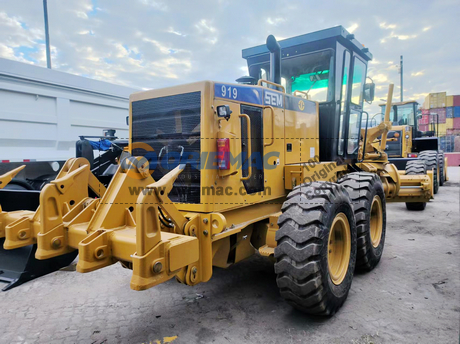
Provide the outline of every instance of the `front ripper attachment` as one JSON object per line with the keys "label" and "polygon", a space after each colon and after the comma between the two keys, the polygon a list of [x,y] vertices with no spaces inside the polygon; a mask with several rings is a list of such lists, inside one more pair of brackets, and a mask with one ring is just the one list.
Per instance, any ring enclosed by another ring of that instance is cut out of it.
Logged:
{"label": "front ripper attachment", "polygon": [[[4,292],[25,282],[58,270],[69,265],[76,258],[78,251],[63,251],[61,255],[51,256],[41,255],[35,238],[42,239],[41,233],[42,229],[51,230],[59,226],[56,220],[63,221],[69,217],[81,203],[88,199],[87,195],[89,186],[96,194],[103,194],[105,189],[89,171],[89,162],[85,159],[80,158],[68,160],[56,179],[44,187],[38,197],[31,198],[28,194],[7,194],[15,199],[2,198],[9,211],[0,211],[0,282],[8,284],[2,288]],[[0,189],[6,185],[24,167],[20,167],[0,177]],[[56,235],[51,238],[56,242],[60,237]],[[39,208],[39,196],[43,204]],[[38,260],[41,258],[50,258],[45,260]],[[25,208],[29,210],[16,210]],[[23,202],[26,197],[28,202]]]}
{"label": "front ripper attachment", "polygon": [[[84,232],[85,236],[78,244],[79,256],[77,271],[84,273],[102,268],[119,261],[125,266],[133,270],[131,288],[135,290],[144,290],[176,277],[183,283],[192,285],[201,281],[203,276],[197,264],[200,257],[200,244],[197,237],[198,223],[198,216],[194,214],[182,215],[168,196],[178,175],[183,171],[185,165],[179,165],[155,183],[148,173],[148,164],[139,165],[135,157],[130,157],[117,171],[89,224],[78,224],[69,226],[69,233]],[[160,207],[174,225],[168,228],[162,226],[159,219]],[[140,187],[144,190],[139,194],[128,192],[128,190]],[[209,245],[210,249],[210,236],[208,236]]]}
{"label": "front ripper attachment", "polygon": [[[185,272],[186,268],[199,260],[199,243],[196,237],[179,234],[184,232],[187,220],[177,209],[171,201],[168,196],[178,175],[183,171],[184,166],[180,165],[160,179],[161,180],[147,186],[147,190],[151,191],[139,196],[136,218],[136,252],[132,257],[133,273],[130,285],[133,290],[144,290],[166,281],[178,275],[181,271]],[[163,208],[170,217],[174,223],[176,233],[162,232],[159,219],[159,206]]]}

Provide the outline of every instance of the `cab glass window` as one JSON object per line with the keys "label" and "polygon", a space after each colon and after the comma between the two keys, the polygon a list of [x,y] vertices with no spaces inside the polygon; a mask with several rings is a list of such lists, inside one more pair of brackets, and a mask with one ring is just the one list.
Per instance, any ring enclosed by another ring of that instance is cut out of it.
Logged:
{"label": "cab glass window", "polygon": [[362,61],[355,57],[354,60],[354,67],[353,72],[352,87],[351,102],[357,105],[362,105],[363,99],[363,95],[364,87],[366,72],[366,65]]}
{"label": "cab glass window", "polygon": [[351,111],[350,116],[348,132],[348,136],[347,153],[350,154],[355,154],[357,151],[358,146],[359,148],[360,126],[360,112],[356,111]]}
{"label": "cab glass window", "polygon": [[343,70],[342,84],[341,93],[341,109],[339,125],[338,153],[339,155],[343,155],[343,149],[344,143],[343,134],[343,120],[346,113],[347,96],[348,82],[349,78],[350,62],[351,56],[349,52],[346,50],[344,55]]}
{"label": "cab glass window", "polygon": [[[393,105],[390,112],[390,120],[393,125],[406,125],[415,126],[415,108],[414,103],[408,103],[410,104]],[[385,113],[386,106],[381,104],[382,113]],[[395,115],[396,112],[396,117]]]}
{"label": "cab glass window", "polygon": [[[286,89],[286,93],[293,94],[296,90],[308,93],[310,100],[321,102],[328,101],[332,97],[330,87],[332,83],[330,70],[333,65],[333,50],[323,51],[286,58],[282,59],[281,68],[282,84]],[[262,78],[267,80],[270,76],[268,74],[270,69],[269,62],[250,66],[250,75],[258,79]],[[263,70],[265,73],[265,77],[263,77]]]}

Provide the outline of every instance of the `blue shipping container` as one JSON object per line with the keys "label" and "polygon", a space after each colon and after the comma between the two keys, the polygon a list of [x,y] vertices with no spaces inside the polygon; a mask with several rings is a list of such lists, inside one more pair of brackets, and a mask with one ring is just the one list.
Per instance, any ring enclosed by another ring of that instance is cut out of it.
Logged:
{"label": "blue shipping container", "polygon": [[447,107],[446,110],[446,118],[453,118],[454,116],[454,107]]}
{"label": "blue shipping container", "polygon": [[449,152],[453,152],[454,150],[454,146],[455,136],[449,135],[450,136],[441,137],[440,144],[442,150],[447,153]]}
{"label": "blue shipping container", "polygon": [[454,109],[454,118],[459,118],[460,116],[460,106],[455,106]]}

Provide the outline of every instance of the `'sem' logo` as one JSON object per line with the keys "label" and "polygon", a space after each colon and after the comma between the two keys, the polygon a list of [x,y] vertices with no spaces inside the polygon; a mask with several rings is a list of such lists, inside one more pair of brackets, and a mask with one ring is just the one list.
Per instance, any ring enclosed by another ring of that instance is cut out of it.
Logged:
{"label": "'sem' logo", "polygon": [[305,109],[305,105],[304,101],[300,100],[299,100],[298,104],[299,110],[303,111]]}
{"label": "'sem' logo", "polygon": [[273,92],[265,91],[264,100],[265,105],[270,105],[278,107],[283,107],[283,95],[278,93]]}

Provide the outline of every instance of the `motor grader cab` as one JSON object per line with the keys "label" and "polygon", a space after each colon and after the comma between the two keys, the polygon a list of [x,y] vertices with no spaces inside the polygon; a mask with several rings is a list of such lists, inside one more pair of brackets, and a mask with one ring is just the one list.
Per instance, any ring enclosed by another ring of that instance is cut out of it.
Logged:
{"label": "motor grader cab", "polygon": [[[419,130],[419,120],[422,117],[419,108],[419,104],[415,101],[406,101],[404,102],[392,103],[390,113],[390,120],[392,123],[392,130],[388,131],[387,144],[385,151],[389,157],[389,161],[395,165],[400,170],[409,170],[413,164],[419,164],[420,159],[426,163],[428,169],[432,169],[434,175],[433,184],[434,193],[437,193],[438,187],[443,185],[444,181],[447,180],[447,158],[445,158],[443,152],[438,150],[439,141],[438,134],[439,119],[437,114],[433,113],[429,122],[429,130]],[[386,108],[386,104],[380,104],[383,113]]]}
{"label": "motor grader cab", "polygon": [[268,47],[260,46],[243,50],[243,56],[247,61],[250,76],[255,80],[272,78],[285,87],[287,94],[296,95],[306,95],[311,100],[318,102],[320,116],[319,119],[320,161],[335,161],[338,157],[351,161],[357,159],[360,136],[360,126],[363,109],[363,102],[365,97],[373,98],[374,84],[365,84],[367,71],[367,64],[372,58],[372,53],[356,40],[353,34],[350,34],[341,26],[280,41],[281,53],[280,75],[269,75],[278,71],[270,69],[270,62]]}
{"label": "motor grader cab", "polygon": [[[388,163],[383,147],[390,126],[387,111],[384,124],[368,131],[361,129],[362,104],[366,91],[371,93],[373,87],[365,86],[367,61],[372,57],[342,26],[277,42],[271,35],[265,45],[243,50],[251,76],[240,79],[245,85],[207,81],[136,93],[130,96],[130,157],[124,159],[101,198],[74,197],[71,192],[88,184],[88,178],[75,179],[77,171],[83,173],[85,162],[66,179],[59,178],[42,193],[38,213],[20,216],[14,221],[5,223],[5,249],[13,249],[36,241],[37,247],[36,258],[42,260],[79,250],[78,272],[91,272],[117,262],[132,270],[131,289],[144,290],[173,278],[184,284],[193,285],[210,280],[214,268],[226,268],[256,253],[276,260],[275,270],[281,295],[295,307],[307,313],[329,315],[336,312],[346,299],[355,268],[368,272],[378,264],[383,252],[386,227],[386,201],[427,202],[431,196],[430,177],[426,175],[406,175]],[[387,104],[391,104],[392,90],[390,86]]]}

